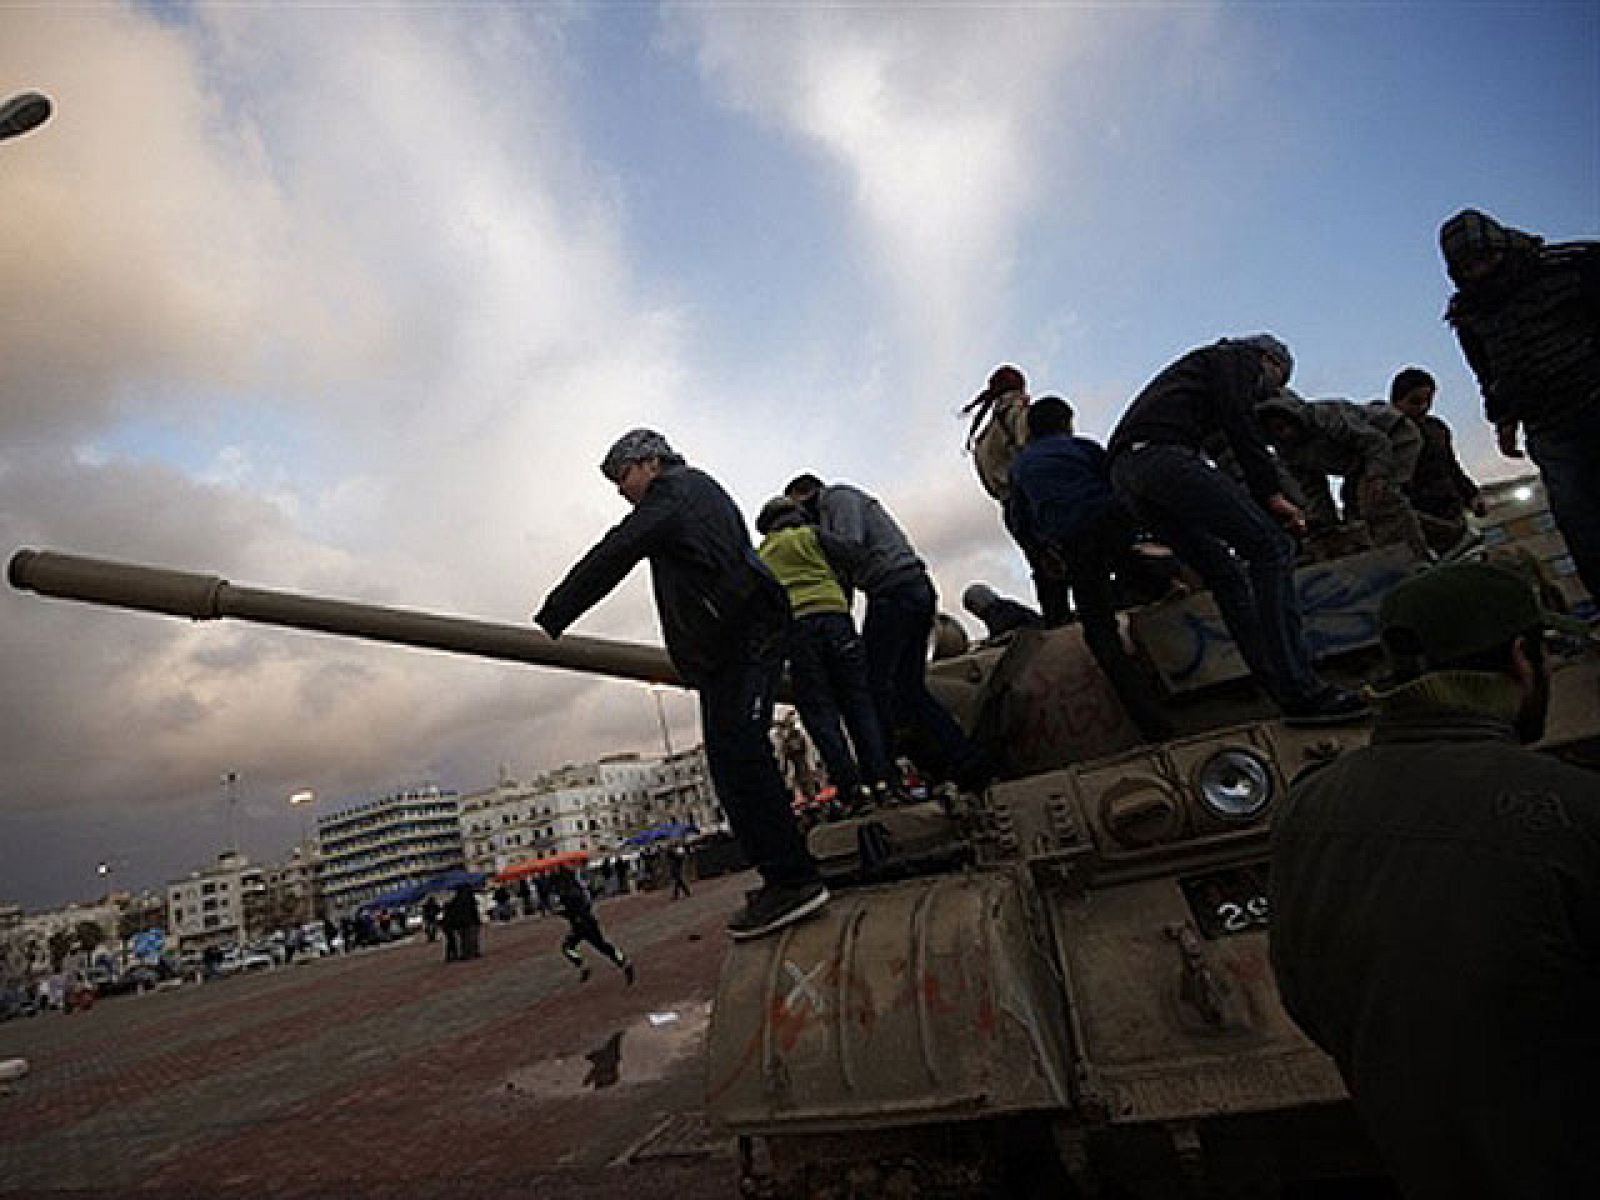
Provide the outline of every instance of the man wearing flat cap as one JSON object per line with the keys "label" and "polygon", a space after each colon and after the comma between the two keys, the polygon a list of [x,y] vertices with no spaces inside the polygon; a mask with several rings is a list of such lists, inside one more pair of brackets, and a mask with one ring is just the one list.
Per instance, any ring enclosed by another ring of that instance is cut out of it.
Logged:
{"label": "man wearing flat cap", "polygon": [[636,428],[616,440],[600,468],[634,510],[583,557],[549,595],[533,620],[555,638],[620,584],[641,560],[650,561],[654,596],[667,650],[684,682],[698,691],[706,756],[715,789],[736,837],[763,877],[763,885],[727,925],[736,940],[764,935],[819,910],[830,898],[794,821],[788,789],[778,768],[768,734],[790,616],[786,593],[755,553],[743,519],[732,499],[708,474],[688,466],[658,431]]}
{"label": "man wearing flat cap", "polygon": [[1285,1008],[1310,1038],[1333,1057],[1365,1123],[1403,1191],[1409,1197],[1600,1197],[1600,1107],[1593,1098],[1600,1048],[1600,775],[1526,748],[1542,735],[1550,692],[1540,633],[1546,621],[1529,580],[1500,565],[1467,563],[1436,567],[1397,586],[1380,607],[1381,638],[1393,672],[1379,692],[1372,744],[1302,773],[1274,821],[1271,874],[1271,959]]}

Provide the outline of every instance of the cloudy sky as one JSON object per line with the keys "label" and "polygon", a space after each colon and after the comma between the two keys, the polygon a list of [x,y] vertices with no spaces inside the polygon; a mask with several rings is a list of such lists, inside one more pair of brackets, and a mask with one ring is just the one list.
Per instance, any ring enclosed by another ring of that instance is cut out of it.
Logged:
{"label": "cloudy sky", "polygon": [[[914,536],[950,602],[975,578],[1026,595],[1025,573],[961,452],[960,406],[1004,360],[1076,403],[1083,431],[1104,436],[1138,386],[1175,355],[1227,333],[1271,329],[1293,346],[1305,395],[1373,398],[1409,363],[1432,368],[1467,459],[1484,478],[1515,473],[1485,437],[1473,387],[1440,315],[1448,291],[1435,246],[1439,221],[1468,204],[1557,239],[1600,234],[1600,5],[1543,1],[1476,4],[522,5],[518,4],[0,6],[0,94],[42,89],[58,106],[46,127],[0,146],[0,554],[31,545],[217,573],[239,582],[523,623],[569,564],[625,510],[593,466],[617,432],[648,423],[725,482],[748,513],[799,469],[851,480],[882,496]],[[463,791],[600,753],[657,746],[656,707],[643,687],[296,633],[121,613],[5,590],[0,596],[0,899],[38,908],[95,893],[94,862],[109,858],[122,885],[155,885],[210,858],[230,837],[221,777],[236,771],[238,837],[253,857],[281,855],[299,832],[285,797],[311,787],[328,809],[424,779]],[[655,641],[643,570],[574,632]],[[675,692],[664,703],[680,746],[694,737],[693,701]]]}

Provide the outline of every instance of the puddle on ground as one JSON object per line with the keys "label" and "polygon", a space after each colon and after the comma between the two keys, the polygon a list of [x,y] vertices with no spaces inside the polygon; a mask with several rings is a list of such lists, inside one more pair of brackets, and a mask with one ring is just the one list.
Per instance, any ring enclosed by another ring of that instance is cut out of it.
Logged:
{"label": "puddle on ground", "polygon": [[674,1009],[649,1013],[622,1029],[613,1032],[568,1055],[548,1059],[508,1074],[501,1085],[502,1090],[533,1097],[571,1096],[621,1085],[647,1083],[663,1078],[670,1067],[702,1046],[710,1010],[709,1001]]}

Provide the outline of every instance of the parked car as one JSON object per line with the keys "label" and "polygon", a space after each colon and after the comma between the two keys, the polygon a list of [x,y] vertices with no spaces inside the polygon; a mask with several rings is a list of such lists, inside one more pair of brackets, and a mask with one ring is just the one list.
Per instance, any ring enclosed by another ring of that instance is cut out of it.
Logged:
{"label": "parked car", "polygon": [[246,972],[261,970],[270,970],[278,966],[278,960],[265,945],[256,944],[245,948],[239,952],[239,969]]}
{"label": "parked car", "polygon": [[98,994],[103,997],[140,993],[154,988],[161,980],[162,976],[156,968],[142,964],[136,964],[118,975],[114,974],[103,980],[99,979],[93,980]]}
{"label": "parked car", "polygon": [[37,1015],[39,1011],[37,996],[33,989],[23,986],[7,986],[0,990],[0,1021],[23,1017],[31,1017]]}

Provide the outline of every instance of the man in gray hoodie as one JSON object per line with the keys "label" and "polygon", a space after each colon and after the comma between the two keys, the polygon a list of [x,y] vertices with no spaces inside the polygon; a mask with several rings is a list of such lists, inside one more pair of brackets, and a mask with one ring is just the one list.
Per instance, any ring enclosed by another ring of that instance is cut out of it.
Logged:
{"label": "man in gray hoodie", "polygon": [[1405,490],[1410,484],[1423,444],[1421,429],[1402,412],[1383,402],[1361,405],[1337,399],[1307,401],[1286,386],[1255,407],[1257,420],[1306,498],[1305,515],[1312,531],[1339,523],[1328,479],[1335,475],[1343,480],[1339,498],[1346,518],[1364,520],[1375,545],[1406,544],[1420,559],[1431,557],[1421,526]]}
{"label": "man in gray hoodie", "polygon": [[892,742],[894,730],[907,724],[926,736],[935,760],[928,765],[966,789],[982,790],[996,774],[989,756],[968,739],[955,720],[926,687],[925,672],[928,641],[936,612],[936,594],[929,574],[902,529],[875,498],[850,484],[825,484],[814,474],[801,474],[787,484],[784,493],[827,533],[853,546],[860,554],[847,582],[866,593],[867,608],[862,630],[866,646],[868,678],[883,731]]}

